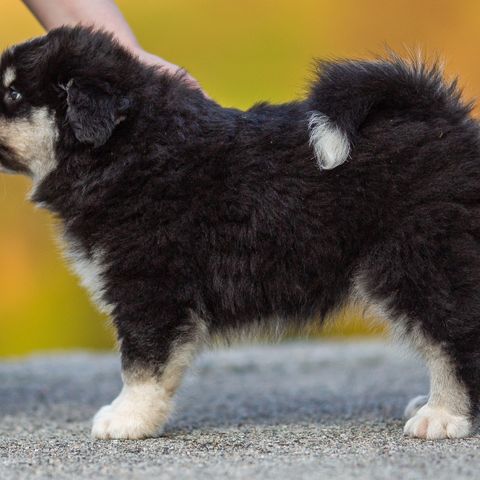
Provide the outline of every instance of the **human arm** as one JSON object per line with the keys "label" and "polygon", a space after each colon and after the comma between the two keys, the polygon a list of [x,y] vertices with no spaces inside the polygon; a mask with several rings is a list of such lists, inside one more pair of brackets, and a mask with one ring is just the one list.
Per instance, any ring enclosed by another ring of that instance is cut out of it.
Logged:
{"label": "human arm", "polygon": [[[87,1],[73,0],[22,0],[45,29],[49,30],[64,25],[75,25],[80,24],[106,30],[112,32],[121,43],[144,62],[150,65],[157,65],[170,74],[174,74],[179,71],[180,67],[146,51],[141,47],[136,37],[119,9],[113,0],[91,0]],[[183,78],[191,87],[201,89],[197,81],[187,73]]]}

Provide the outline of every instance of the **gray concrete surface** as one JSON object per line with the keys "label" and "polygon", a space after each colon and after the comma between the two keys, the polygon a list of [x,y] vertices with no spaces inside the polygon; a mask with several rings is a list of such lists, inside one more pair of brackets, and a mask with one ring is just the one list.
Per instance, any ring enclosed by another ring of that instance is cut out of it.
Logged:
{"label": "gray concrete surface", "polygon": [[480,439],[478,435],[463,440],[432,442],[407,439],[402,436],[402,411],[410,397],[427,392],[427,378],[425,370],[416,360],[387,344],[369,341],[353,343],[290,343],[273,346],[240,347],[208,353],[201,356],[177,396],[177,410],[163,437],[142,441],[93,441],[89,438],[90,420],[96,409],[113,398],[120,388],[118,357],[114,355],[95,355],[84,353],[33,357],[0,363],[0,476],[2,480],[39,478],[60,479],[222,479],[390,479],[476,479],[480,477]]}

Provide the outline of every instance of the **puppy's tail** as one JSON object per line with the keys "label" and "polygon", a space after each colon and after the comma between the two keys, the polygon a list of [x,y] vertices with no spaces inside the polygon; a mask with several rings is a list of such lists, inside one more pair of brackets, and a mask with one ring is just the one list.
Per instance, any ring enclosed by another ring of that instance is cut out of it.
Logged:
{"label": "puppy's tail", "polygon": [[400,113],[404,112],[420,120],[425,119],[444,117],[455,123],[465,121],[472,109],[472,104],[463,104],[456,80],[450,83],[444,81],[441,69],[437,63],[429,65],[420,60],[407,61],[392,54],[389,58],[376,61],[359,61],[319,62],[317,69],[318,79],[313,85],[309,99],[311,111],[309,123],[310,141],[321,169],[331,169],[346,161],[357,138],[362,125],[369,116],[383,110],[394,111]]}

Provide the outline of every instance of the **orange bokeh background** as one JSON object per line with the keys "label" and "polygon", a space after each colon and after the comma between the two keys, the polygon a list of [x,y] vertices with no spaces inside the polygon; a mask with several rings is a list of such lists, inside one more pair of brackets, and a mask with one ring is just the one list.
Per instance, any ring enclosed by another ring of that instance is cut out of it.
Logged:
{"label": "orange bokeh background", "polygon": [[[402,1],[356,0],[148,0],[136,1],[122,0],[117,2],[145,48],[187,68],[201,83],[210,95],[224,105],[245,108],[260,99],[281,102],[301,96],[305,89],[314,57],[370,57],[383,51],[387,45],[399,52],[419,48],[428,55],[439,55],[445,60],[447,76],[459,75],[466,97],[475,97],[480,92],[480,67],[477,60],[480,28],[480,2],[473,0],[406,0]],[[104,319],[95,311],[58,254],[53,239],[52,223],[47,213],[35,209],[24,200],[30,184],[26,179],[0,176],[0,356],[54,348],[107,348],[113,346],[113,337]],[[0,48],[42,33],[42,30],[19,0],[3,0],[0,24]],[[342,334],[364,332],[364,327],[351,321],[356,312],[348,312],[344,323],[329,333]]]}

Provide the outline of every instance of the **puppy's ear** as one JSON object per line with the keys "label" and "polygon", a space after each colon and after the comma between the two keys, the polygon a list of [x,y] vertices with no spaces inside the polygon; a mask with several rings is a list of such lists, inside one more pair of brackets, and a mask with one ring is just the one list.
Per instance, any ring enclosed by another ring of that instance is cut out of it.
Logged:
{"label": "puppy's ear", "polygon": [[72,78],[64,88],[67,93],[67,105],[66,118],[72,129],[78,141],[98,147],[106,143],[119,123],[125,119],[131,104],[129,99],[114,92],[108,84],[102,83],[93,83]]}

